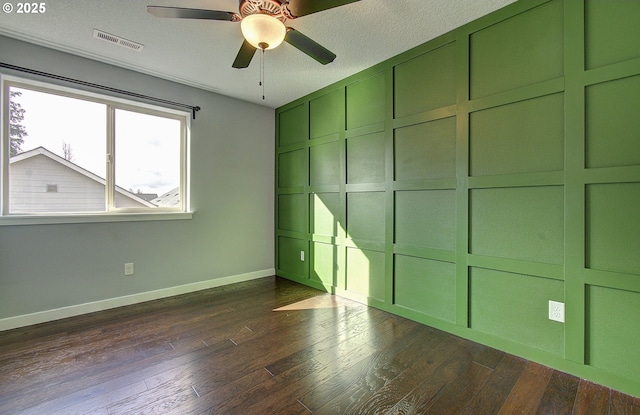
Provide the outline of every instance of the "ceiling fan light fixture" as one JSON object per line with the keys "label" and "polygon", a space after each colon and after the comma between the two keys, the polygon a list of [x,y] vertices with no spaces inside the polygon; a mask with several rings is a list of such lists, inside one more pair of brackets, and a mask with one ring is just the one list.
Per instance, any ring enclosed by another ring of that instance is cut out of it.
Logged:
{"label": "ceiling fan light fixture", "polygon": [[245,39],[256,48],[266,50],[274,49],[282,43],[286,34],[286,28],[283,22],[274,17],[267,14],[252,14],[242,19],[241,24],[241,30]]}

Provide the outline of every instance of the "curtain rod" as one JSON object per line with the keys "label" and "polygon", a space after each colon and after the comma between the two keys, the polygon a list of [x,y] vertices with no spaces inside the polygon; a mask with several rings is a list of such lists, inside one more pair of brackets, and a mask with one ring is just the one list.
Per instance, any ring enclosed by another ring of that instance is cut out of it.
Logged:
{"label": "curtain rod", "polygon": [[190,109],[192,113],[192,118],[196,119],[196,112],[202,109],[198,106],[193,106],[163,99],[114,88],[106,86],[70,78],[26,68],[0,62],[0,67],[49,78],[103,90],[156,102],[167,104],[172,106]]}

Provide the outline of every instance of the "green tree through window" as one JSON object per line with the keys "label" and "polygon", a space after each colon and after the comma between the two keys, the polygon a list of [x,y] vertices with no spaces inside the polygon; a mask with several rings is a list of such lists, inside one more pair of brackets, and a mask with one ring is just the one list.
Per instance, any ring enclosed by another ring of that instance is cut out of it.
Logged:
{"label": "green tree through window", "polygon": [[10,91],[10,122],[9,126],[10,146],[10,156],[13,157],[21,152],[21,146],[24,142],[24,139],[28,134],[25,127],[21,123],[24,119],[25,108],[24,110],[16,99],[22,95],[21,92],[15,91]]}

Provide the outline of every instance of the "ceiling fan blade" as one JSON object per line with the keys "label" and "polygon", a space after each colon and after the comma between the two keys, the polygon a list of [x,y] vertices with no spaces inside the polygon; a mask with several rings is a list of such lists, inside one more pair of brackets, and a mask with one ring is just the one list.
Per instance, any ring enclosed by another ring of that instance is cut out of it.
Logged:
{"label": "ceiling fan blade", "polygon": [[248,67],[257,49],[248,42],[245,39],[240,49],[232,66],[233,68],[237,68],[239,69]]}
{"label": "ceiling fan blade", "polygon": [[287,28],[287,33],[284,40],[301,51],[324,65],[325,65],[333,61],[336,57],[336,55],[300,32],[292,28]]}
{"label": "ceiling fan blade", "polygon": [[147,6],[147,12],[157,17],[168,18],[204,19],[207,20],[236,21],[236,14],[232,12],[211,10],[197,9],[173,7],[155,6]]}
{"label": "ceiling fan blade", "polygon": [[359,1],[361,0],[290,0],[288,4],[288,9],[294,17],[299,17],[314,13],[355,2]]}

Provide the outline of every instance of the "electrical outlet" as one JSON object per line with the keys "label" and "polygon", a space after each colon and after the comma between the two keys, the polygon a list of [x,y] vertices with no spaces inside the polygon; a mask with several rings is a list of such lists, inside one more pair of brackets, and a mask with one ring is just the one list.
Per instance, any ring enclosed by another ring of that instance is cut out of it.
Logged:
{"label": "electrical outlet", "polygon": [[124,275],[126,276],[135,274],[134,273],[134,263],[130,262],[132,263],[125,263],[124,268]]}
{"label": "electrical outlet", "polygon": [[303,263],[305,260],[305,253],[304,251],[300,251],[300,259]]}
{"label": "electrical outlet", "polygon": [[555,321],[565,323],[565,304],[560,302],[553,301],[549,300],[549,319]]}

